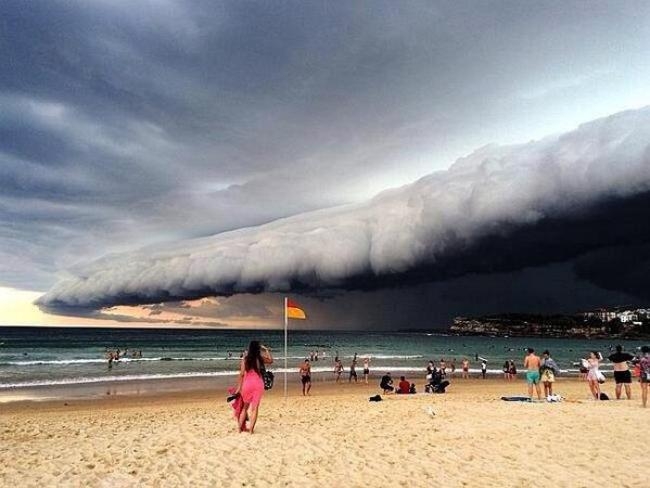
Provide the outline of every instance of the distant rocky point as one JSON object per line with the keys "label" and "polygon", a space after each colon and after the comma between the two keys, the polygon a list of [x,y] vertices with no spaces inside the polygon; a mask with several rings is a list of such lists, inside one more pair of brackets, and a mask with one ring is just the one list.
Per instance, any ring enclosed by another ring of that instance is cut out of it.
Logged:
{"label": "distant rocky point", "polygon": [[457,317],[449,328],[450,333],[460,335],[475,335],[529,337],[584,338],[608,338],[639,339],[650,338],[650,310],[646,309],[624,310],[618,310],[598,309],[598,310],[579,313],[571,315],[564,315],[560,314],[550,315],[511,313],[470,318],[464,317]]}

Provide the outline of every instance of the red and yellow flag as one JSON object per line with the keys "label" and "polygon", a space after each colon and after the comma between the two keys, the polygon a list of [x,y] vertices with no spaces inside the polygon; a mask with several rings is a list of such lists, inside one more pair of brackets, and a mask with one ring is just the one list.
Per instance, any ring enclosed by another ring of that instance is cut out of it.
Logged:
{"label": "red and yellow flag", "polygon": [[296,319],[306,319],[306,315],[304,311],[303,311],[298,304],[287,298],[287,306],[286,310],[287,318]]}

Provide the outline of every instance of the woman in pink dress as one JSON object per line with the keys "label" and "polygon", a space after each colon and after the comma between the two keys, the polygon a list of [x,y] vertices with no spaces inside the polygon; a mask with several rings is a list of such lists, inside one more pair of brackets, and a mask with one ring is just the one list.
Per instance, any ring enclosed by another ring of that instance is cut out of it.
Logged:
{"label": "woman in pink dress", "polygon": [[271,364],[273,359],[269,349],[265,346],[261,346],[258,341],[251,341],[247,352],[241,360],[239,377],[237,389],[235,393],[239,393],[243,402],[243,406],[239,416],[238,423],[240,432],[246,431],[246,418],[249,413],[250,424],[248,430],[253,433],[258,415],[259,405],[264,392],[264,383],[262,377],[262,370],[265,364]]}

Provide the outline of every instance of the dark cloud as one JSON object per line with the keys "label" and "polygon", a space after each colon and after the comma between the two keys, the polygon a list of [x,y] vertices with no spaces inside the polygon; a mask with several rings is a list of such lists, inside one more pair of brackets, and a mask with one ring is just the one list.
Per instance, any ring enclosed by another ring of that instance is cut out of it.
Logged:
{"label": "dark cloud", "polygon": [[384,188],[405,183],[446,165],[455,158],[486,142],[524,140],[640,102],[647,86],[648,6],[647,2],[601,2],[586,15],[581,2],[532,5],[506,2],[373,2],[371,9],[364,5],[309,2],[138,2],[7,1],[0,3],[0,233],[0,261],[0,278],[5,285],[44,289],[55,281],[56,271],[108,254],[162,242],[207,235],[347,202],[360,202]]}
{"label": "dark cloud", "polygon": [[504,273],[573,260],[596,250],[626,243],[630,248],[650,244],[650,230],[638,226],[647,219],[650,190],[650,107],[590,122],[566,134],[516,146],[483,148],[455,163],[449,170],[433,174],[412,184],[381,193],[367,203],[307,213],[255,227],[109,257],[75,270],[75,276],[58,284],[39,301],[49,307],[98,307],[122,304],[197,298],[202,296],[281,291],[308,292],[331,289],[364,290],[402,287],[478,274]]}

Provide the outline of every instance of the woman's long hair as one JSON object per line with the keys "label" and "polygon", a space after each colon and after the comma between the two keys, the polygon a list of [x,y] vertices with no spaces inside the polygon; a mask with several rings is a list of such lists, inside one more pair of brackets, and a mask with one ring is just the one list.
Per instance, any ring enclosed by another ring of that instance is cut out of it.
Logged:
{"label": "woman's long hair", "polygon": [[245,357],[244,364],[246,372],[247,371],[253,370],[259,374],[260,374],[260,366],[263,362],[261,354],[261,349],[259,341],[251,341],[249,345],[247,353]]}

